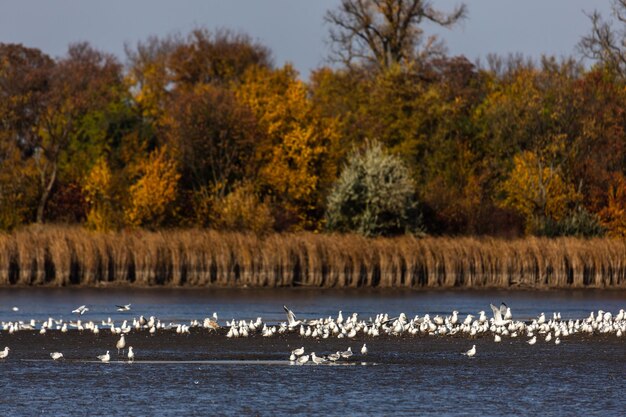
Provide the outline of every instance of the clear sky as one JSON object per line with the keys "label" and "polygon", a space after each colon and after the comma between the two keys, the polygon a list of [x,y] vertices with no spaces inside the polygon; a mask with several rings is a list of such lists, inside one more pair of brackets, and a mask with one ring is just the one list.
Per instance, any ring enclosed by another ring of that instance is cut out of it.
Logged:
{"label": "clear sky", "polygon": [[[244,31],[271,48],[277,65],[290,61],[306,78],[311,69],[323,64],[328,48],[325,42],[328,30],[323,21],[324,12],[338,5],[340,0],[76,0],[0,0],[0,42],[14,42],[38,48],[55,57],[63,55],[69,42],[88,41],[96,47],[115,54],[124,59],[124,43],[133,44],[152,35],[165,35],[177,32],[185,34],[195,27],[203,26],[212,29],[223,27]],[[469,18],[456,28],[449,30],[428,26],[429,33],[438,33],[445,39],[451,54],[467,56],[472,61],[491,52],[505,54],[519,52],[536,58],[544,54],[563,56],[574,54],[576,42],[590,29],[590,23],[583,11],[599,10],[607,18],[610,11],[610,0],[466,0],[469,10]],[[435,0],[434,5],[446,11],[458,4],[459,0]]]}

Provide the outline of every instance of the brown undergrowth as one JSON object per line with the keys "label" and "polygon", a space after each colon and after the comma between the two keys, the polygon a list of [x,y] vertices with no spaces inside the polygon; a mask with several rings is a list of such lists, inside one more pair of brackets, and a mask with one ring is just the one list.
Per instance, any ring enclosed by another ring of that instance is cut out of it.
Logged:
{"label": "brown undergrowth", "polygon": [[617,239],[529,238],[514,240],[462,237],[405,237],[369,239],[354,235],[317,234],[310,233],[278,234],[262,237],[251,234],[218,232],[209,230],[136,231],[113,233],[95,233],[76,227],[54,226],[34,226],[9,234],[0,234],[0,285],[49,285],[53,286],[123,284],[143,286],[194,286],[261,287],[305,286],[331,288],[379,287],[384,288],[448,288],[455,287],[478,288],[626,288],[626,241]]}

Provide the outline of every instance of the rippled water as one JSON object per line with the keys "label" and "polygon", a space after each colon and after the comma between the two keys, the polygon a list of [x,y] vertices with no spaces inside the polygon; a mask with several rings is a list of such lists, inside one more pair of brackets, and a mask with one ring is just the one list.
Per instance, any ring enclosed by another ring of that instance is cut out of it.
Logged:
{"label": "rippled water", "polygon": [[[626,341],[615,337],[570,337],[558,346],[540,341],[531,348],[521,337],[496,344],[490,338],[468,339],[435,337],[358,339],[350,343],[355,351],[366,341],[371,350],[367,357],[357,357],[350,366],[290,366],[286,358],[289,350],[302,344],[323,354],[348,345],[346,340],[303,341],[294,335],[284,338],[255,338],[232,340],[198,331],[187,336],[168,334],[154,337],[132,333],[127,337],[137,347],[138,363],[94,363],[95,356],[114,345],[114,336],[101,335],[99,340],[82,341],[88,336],[46,334],[9,335],[0,331],[0,347],[9,344],[17,346],[7,360],[0,362],[0,416],[93,416],[320,415],[352,416],[365,415],[502,416],[625,416],[626,404]],[[395,292],[355,291],[230,291],[93,289],[0,289],[0,320],[23,318],[72,317],[69,310],[86,303],[91,309],[83,319],[119,318],[153,314],[172,320],[207,317],[216,310],[222,319],[263,317],[267,321],[283,320],[282,303],[291,306],[302,318],[335,315],[340,308],[345,313],[358,312],[364,317],[380,312],[416,314],[445,314],[456,308],[463,314],[489,309],[489,303],[507,302],[517,318],[532,317],[542,312],[560,311],[564,317],[584,317],[598,308],[615,311],[626,306],[626,292],[577,291],[540,292],[474,291]],[[68,359],[60,363],[46,359],[50,350],[62,348]],[[115,312],[114,303],[133,303],[133,311],[124,314]],[[478,354],[472,360],[458,354],[476,343]]]}
{"label": "rippled water", "polygon": [[475,359],[468,359],[452,352],[434,354],[424,353],[412,363],[398,363],[364,366],[294,366],[267,364],[122,364],[31,362],[8,362],[0,364],[3,395],[0,404],[3,415],[128,415],[139,416],[212,415],[406,415],[471,416],[481,415],[558,416],[586,415],[611,416],[624,415],[625,367],[623,345],[600,351],[592,343],[563,347],[558,352],[540,348],[516,356],[505,347],[493,352],[480,349]]}

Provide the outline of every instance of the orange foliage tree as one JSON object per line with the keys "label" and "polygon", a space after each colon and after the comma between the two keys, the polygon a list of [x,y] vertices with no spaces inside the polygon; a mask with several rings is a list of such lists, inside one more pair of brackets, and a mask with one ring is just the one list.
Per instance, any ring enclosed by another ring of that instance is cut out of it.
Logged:
{"label": "orange foliage tree", "polygon": [[575,203],[579,202],[581,197],[572,184],[568,184],[563,178],[558,169],[547,165],[543,160],[534,153],[526,151],[514,157],[514,167],[509,177],[501,186],[506,195],[502,203],[506,207],[512,208],[522,214],[525,218],[528,232],[534,232],[533,228],[544,219],[550,219],[556,221],[562,220]]}
{"label": "orange foliage tree", "polygon": [[147,160],[141,161],[137,169],[140,177],[129,188],[129,204],[125,211],[126,224],[136,227],[140,226],[151,228],[160,227],[172,222],[177,210],[175,203],[180,175],[178,171],[177,163],[168,155],[167,148],[163,147],[152,152]]}
{"label": "orange foliage tree", "polygon": [[322,197],[324,188],[328,187],[334,174],[326,162],[334,142],[338,140],[338,133],[333,119],[316,119],[306,85],[297,79],[297,73],[288,65],[281,69],[273,71],[257,68],[250,71],[245,79],[237,88],[237,94],[241,101],[250,107],[257,118],[260,127],[265,135],[264,141],[258,144],[256,150],[256,158],[260,166],[259,177],[259,186],[272,197],[282,222],[278,227],[316,229],[323,213],[323,204]]}
{"label": "orange foliage tree", "polygon": [[105,157],[101,157],[94,165],[85,180],[83,186],[83,192],[89,208],[86,221],[87,227],[100,231],[106,231],[118,228],[122,222],[122,213],[120,209],[120,203],[113,174]]}
{"label": "orange foliage tree", "polygon": [[612,179],[609,186],[607,196],[608,199],[607,204],[598,214],[602,225],[607,229],[607,235],[615,237],[626,237],[626,180],[622,174],[616,174]]}

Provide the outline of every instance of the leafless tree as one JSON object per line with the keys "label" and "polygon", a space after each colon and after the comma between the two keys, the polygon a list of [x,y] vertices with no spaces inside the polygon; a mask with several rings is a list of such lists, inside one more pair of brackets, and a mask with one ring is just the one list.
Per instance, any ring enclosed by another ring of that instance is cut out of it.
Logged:
{"label": "leafless tree", "polygon": [[331,60],[344,63],[349,66],[355,63],[370,65],[383,69],[391,66],[395,63],[401,63],[420,58],[442,48],[434,35],[424,40],[424,32],[421,26],[424,20],[433,22],[444,27],[450,27],[467,16],[467,7],[463,4],[456,6],[449,14],[434,9],[430,0],[342,0],[338,8],[327,12],[325,20],[330,26]]}
{"label": "leafless tree", "polygon": [[592,29],[590,33],[582,38],[577,47],[584,57],[594,60],[613,71],[622,78],[626,80],[626,0],[613,0],[612,5],[612,16],[617,20],[619,27],[614,29],[613,20],[604,20],[598,11],[587,14],[592,24]]}

